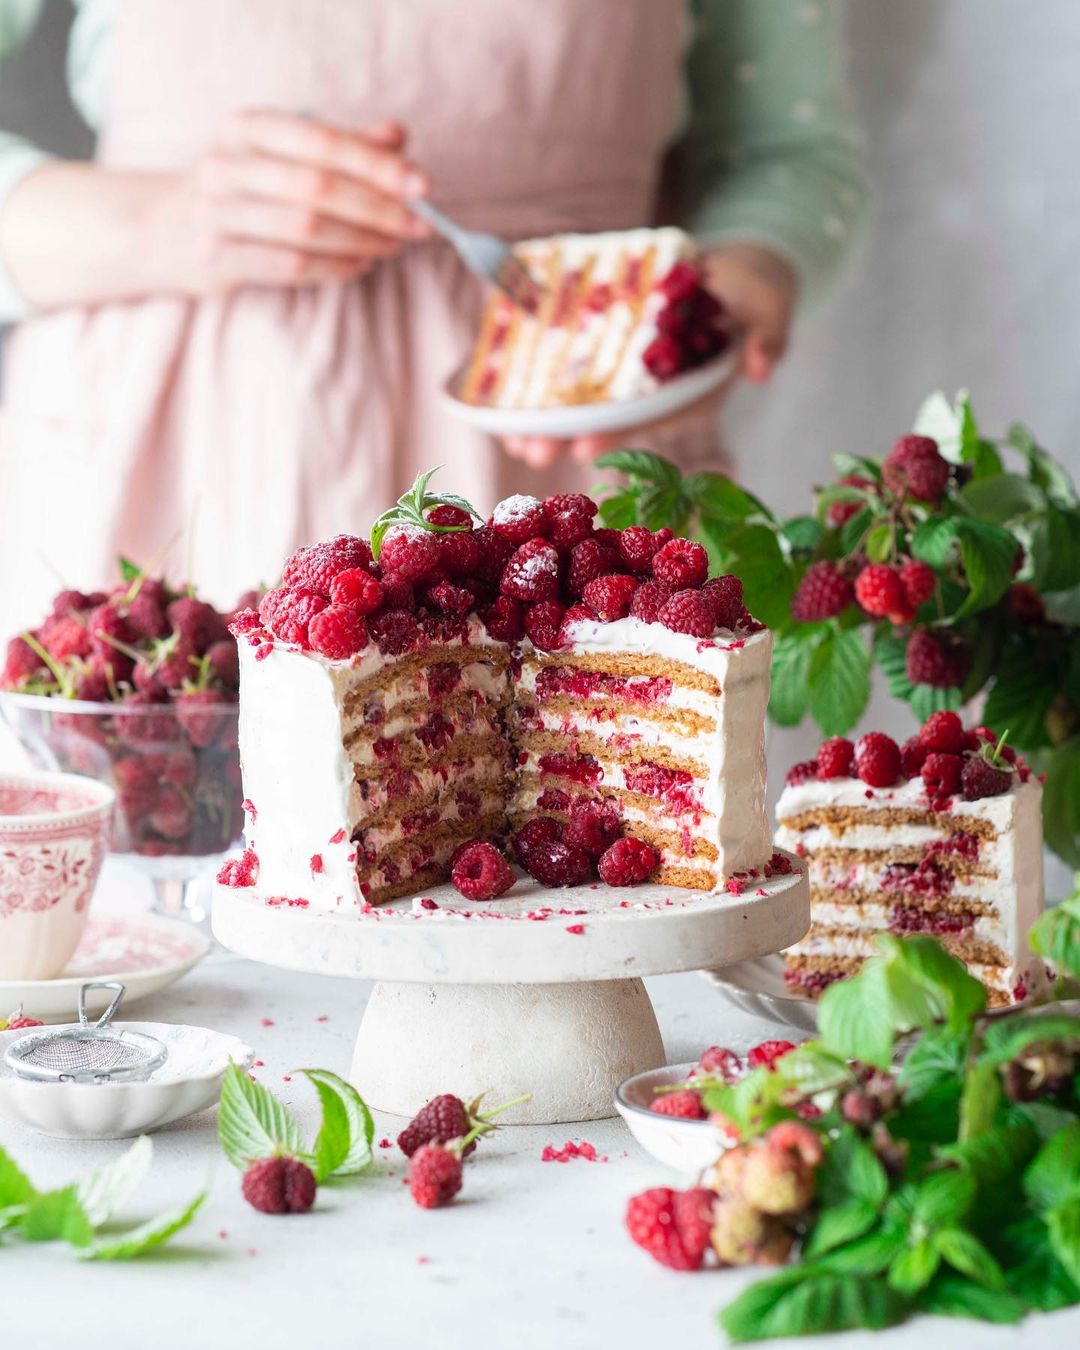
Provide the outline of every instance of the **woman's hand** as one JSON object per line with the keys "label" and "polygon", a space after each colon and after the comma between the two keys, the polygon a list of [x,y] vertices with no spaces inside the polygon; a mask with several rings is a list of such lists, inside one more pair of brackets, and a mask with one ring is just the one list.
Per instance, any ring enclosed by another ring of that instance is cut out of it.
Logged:
{"label": "woman's hand", "polygon": [[704,258],[707,286],[721,299],[744,338],[739,372],[716,390],[674,415],[616,434],[586,436],[567,441],[541,437],[511,437],[502,441],[506,453],[536,469],[545,469],[565,455],[584,464],[621,445],[662,433],[720,406],[740,376],[756,383],[766,381],[785,352],[796,296],[794,271],[778,254],[754,244],[730,244],[711,251]]}

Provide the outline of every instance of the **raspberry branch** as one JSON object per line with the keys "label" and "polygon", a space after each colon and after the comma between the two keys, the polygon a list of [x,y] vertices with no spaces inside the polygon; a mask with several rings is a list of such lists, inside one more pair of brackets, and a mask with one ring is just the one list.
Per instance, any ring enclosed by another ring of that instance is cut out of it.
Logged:
{"label": "raspberry branch", "polygon": [[373,559],[378,560],[383,539],[388,529],[395,524],[411,525],[432,533],[458,533],[472,529],[468,523],[442,524],[431,520],[425,513],[441,506],[453,507],[469,516],[482,521],[480,514],[468,501],[454,494],[436,494],[427,492],[428,483],[441,466],[437,466],[418,476],[411,488],[397,500],[396,505],[380,515],[371,526],[370,545]]}

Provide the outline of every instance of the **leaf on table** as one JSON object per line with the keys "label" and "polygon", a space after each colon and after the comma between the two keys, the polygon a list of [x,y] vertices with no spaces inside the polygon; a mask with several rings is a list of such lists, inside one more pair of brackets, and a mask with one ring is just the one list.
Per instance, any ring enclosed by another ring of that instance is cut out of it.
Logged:
{"label": "leaf on table", "polygon": [[75,1184],[60,1189],[37,1194],[28,1204],[21,1223],[22,1236],[29,1241],[47,1241],[64,1240],[77,1247],[86,1247],[93,1240],[93,1229],[80,1203]]}
{"label": "leaf on table", "polygon": [[306,1069],[300,1071],[312,1082],[318,1092],[323,1114],[322,1124],[315,1145],[316,1177],[318,1181],[357,1174],[369,1166],[373,1156],[374,1121],[368,1108],[355,1088],[336,1074],[326,1070]]}
{"label": "leaf on table", "polygon": [[859,1327],[882,1329],[901,1320],[909,1304],[882,1280],[872,1279],[857,1280],[815,1265],[797,1268],[761,1281],[746,1290],[719,1314],[720,1324],[735,1343],[782,1337],[828,1333]]}
{"label": "leaf on table", "polygon": [[1026,1314],[1025,1300],[1009,1292],[992,1289],[950,1272],[941,1271],[919,1295],[917,1304],[922,1311],[938,1315],[971,1318],[1002,1324],[1011,1324],[1018,1321]]}
{"label": "leaf on table", "polygon": [[87,1260],[106,1260],[129,1259],[141,1256],[157,1248],[190,1223],[206,1200],[208,1193],[202,1192],[185,1206],[164,1213],[144,1223],[119,1234],[100,1238],[81,1253],[81,1258]]}
{"label": "leaf on table", "polygon": [[261,1084],[254,1081],[237,1064],[230,1064],[224,1077],[218,1120],[219,1138],[227,1158],[236,1167],[243,1171],[254,1161],[277,1154],[299,1156],[305,1153],[304,1143],[299,1128],[286,1108]]}
{"label": "leaf on table", "polygon": [[77,1196],[90,1224],[96,1228],[111,1218],[147,1175],[153,1159],[153,1145],[149,1136],[143,1135],[121,1156],[76,1183]]}
{"label": "leaf on table", "polygon": [[36,1191],[33,1185],[6,1151],[0,1148],[0,1209],[25,1205],[35,1197]]}

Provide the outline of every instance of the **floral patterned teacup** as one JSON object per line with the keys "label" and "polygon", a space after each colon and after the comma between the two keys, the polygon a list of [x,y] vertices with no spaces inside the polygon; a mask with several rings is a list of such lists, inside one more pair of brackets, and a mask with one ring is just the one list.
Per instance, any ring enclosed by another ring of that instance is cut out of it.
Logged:
{"label": "floral patterned teacup", "polygon": [[91,779],[70,774],[0,774],[0,980],[50,979],[59,974],[73,954],[84,929],[90,902],[105,853],[115,795],[110,787]]}

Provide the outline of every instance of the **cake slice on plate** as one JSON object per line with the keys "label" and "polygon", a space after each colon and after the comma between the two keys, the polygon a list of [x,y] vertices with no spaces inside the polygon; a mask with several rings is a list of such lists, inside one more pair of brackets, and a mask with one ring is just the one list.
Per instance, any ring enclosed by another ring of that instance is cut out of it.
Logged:
{"label": "cake slice on plate", "polygon": [[839,738],[824,742],[816,759],[793,768],[777,807],[777,843],[808,860],[813,922],[807,938],[785,952],[785,977],[790,987],[816,997],[830,982],[856,972],[864,958],[875,954],[874,935],[879,932],[932,934],[985,985],[992,1007],[1024,999],[1044,979],[1043,967],[1027,946],[1026,934],[1043,907],[1041,787],[1024,762],[984,727],[966,731],[955,712],[938,712],[901,749],[887,735],[871,732],[854,744]]}
{"label": "cake slice on plate", "polygon": [[485,310],[477,343],[465,377],[462,395],[465,402],[507,408],[535,408],[633,398],[653,390],[661,383],[713,359],[731,344],[732,331],[719,301],[705,287],[692,239],[675,227],[606,233],[565,235],[523,242],[515,250],[543,289],[539,310],[531,315],[497,292]]}

